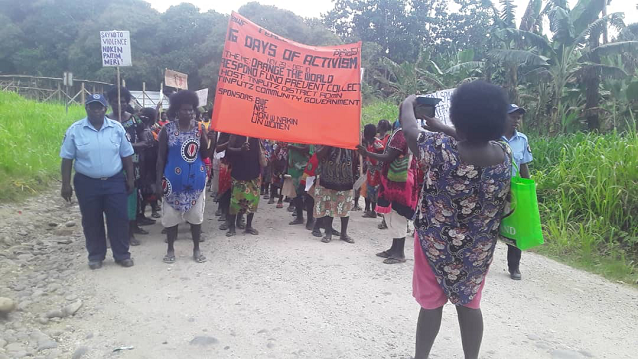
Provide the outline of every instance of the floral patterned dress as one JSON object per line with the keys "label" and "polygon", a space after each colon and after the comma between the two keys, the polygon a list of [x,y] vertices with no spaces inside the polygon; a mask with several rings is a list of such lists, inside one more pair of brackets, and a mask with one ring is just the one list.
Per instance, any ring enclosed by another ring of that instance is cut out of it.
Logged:
{"label": "floral patterned dress", "polygon": [[[440,133],[423,133],[419,139],[419,164],[425,175],[425,179],[415,215],[415,225],[418,241],[429,266],[417,267],[415,258],[415,284],[419,280],[418,276],[426,276],[433,273],[440,287],[451,302],[456,305],[465,305],[480,297],[480,290],[492,260],[502,215],[510,188],[511,166],[511,153],[508,146],[500,142],[496,142],[507,154],[501,164],[483,168],[463,163],[460,158],[456,139]],[[417,289],[415,285],[415,298]]]}

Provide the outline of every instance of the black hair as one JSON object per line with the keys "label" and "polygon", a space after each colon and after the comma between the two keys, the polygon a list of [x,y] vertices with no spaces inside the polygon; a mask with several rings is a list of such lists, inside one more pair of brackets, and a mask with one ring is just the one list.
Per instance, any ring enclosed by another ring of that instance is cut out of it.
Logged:
{"label": "black hair", "polygon": [[366,124],[364,127],[363,136],[364,134],[364,139],[368,140],[372,140],[376,134],[377,132],[377,127],[373,124]]}
{"label": "black hair", "polygon": [[507,96],[504,90],[500,87],[481,80],[477,80],[469,83],[463,84],[455,90],[451,98],[450,113],[450,118],[456,129],[462,133],[468,141],[487,141],[500,139],[504,129],[507,116],[508,102]]}
{"label": "black hair", "polygon": [[153,108],[152,108],[148,107],[150,108],[145,108],[141,109],[140,113],[140,116],[148,118],[150,123],[155,123],[157,119],[157,111]]}
{"label": "black hair", "polygon": [[381,132],[383,131],[387,132],[391,130],[392,128],[392,127],[389,121],[384,119],[379,121],[377,127],[377,131]]}
{"label": "black hair", "polygon": [[184,90],[172,94],[169,98],[169,102],[170,104],[167,113],[168,117],[176,117],[179,110],[183,104],[191,104],[193,108],[196,112],[199,104],[198,95],[193,91],[188,90]]}
{"label": "black hair", "polygon": [[[118,89],[117,87],[113,87],[107,92],[106,96],[109,101],[113,99],[113,100],[117,101],[118,95]],[[120,96],[124,97],[127,104],[130,102],[132,97],[130,92],[129,91],[129,90],[124,87],[120,87]]]}

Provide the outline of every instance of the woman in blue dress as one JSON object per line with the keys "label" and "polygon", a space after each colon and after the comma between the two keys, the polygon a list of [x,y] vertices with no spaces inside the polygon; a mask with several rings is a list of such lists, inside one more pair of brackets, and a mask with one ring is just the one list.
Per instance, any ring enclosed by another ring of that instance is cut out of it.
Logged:
{"label": "woman in blue dress", "polygon": [[206,261],[205,256],[200,252],[199,245],[204,214],[205,202],[205,187],[207,180],[207,171],[203,158],[209,157],[212,151],[211,140],[205,127],[195,120],[195,112],[198,106],[198,98],[196,93],[192,91],[181,91],[170,96],[169,117],[171,113],[176,119],[163,127],[159,136],[159,147],[157,169],[158,187],[163,198],[162,215],[162,225],[166,228],[168,248],[163,261],[167,263],[175,262],[174,242],[177,237],[178,225],[184,221],[190,224],[192,237],[194,246],[193,255],[194,260],[200,263]]}

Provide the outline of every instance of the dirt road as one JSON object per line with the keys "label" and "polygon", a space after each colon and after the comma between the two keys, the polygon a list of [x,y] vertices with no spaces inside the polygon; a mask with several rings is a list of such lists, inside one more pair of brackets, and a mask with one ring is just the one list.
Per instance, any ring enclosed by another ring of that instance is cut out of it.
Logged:
{"label": "dirt road", "polygon": [[[19,309],[0,321],[0,359],[18,357],[57,358],[410,358],[413,353],[418,306],[411,296],[413,244],[406,245],[408,262],[402,265],[385,265],[374,254],[390,246],[385,232],[377,229],[377,221],[362,218],[360,211],[352,214],[351,234],[357,243],[322,243],[301,226],[289,227],[290,213],[262,202],[254,226],[261,231],[259,237],[242,234],[228,240],[217,228],[219,224],[214,217],[215,204],[209,203],[204,230],[207,239],[202,248],[209,261],[201,265],[190,259],[192,244],[185,225],[176,244],[177,261],[170,266],[161,261],[166,249],[158,225],[147,227],[152,235],[140,236],[142,246],[131,248],[136,266],[125,270],[108,259],[102,270],[90,271],[87,267],[77,206],[68,206],[52,192],[21,205],[0,205],[0,296],[16,300]],[[499,244],[485,288],[482,307],[486,324],[481,358],[525,359],[634,358],[638,356],[638,291],[530,253],[524,253],[522,262],[523,282],[511,281],[506,271],[506,248]],[[432,351],[432,358],[462,358],[459,330],[453,306],[446,307],[441,331]],[[67,312],[79,304],[74,316]],[[114,348],[133,347],[115,352]]]}

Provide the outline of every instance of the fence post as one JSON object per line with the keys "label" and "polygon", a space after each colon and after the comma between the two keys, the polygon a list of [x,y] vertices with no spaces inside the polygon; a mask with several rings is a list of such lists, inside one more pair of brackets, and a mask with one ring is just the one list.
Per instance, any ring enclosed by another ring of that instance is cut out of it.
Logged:
{"label": "fence post", "polygon": [[146,89],[146,85],[144,81],[142,84],[142,106],[144,109],[145,105]]}
{"label": "fence post", "polygon": [[85,83],[83,82],[81,82],[81,104],[84,105],[86,101],[85,95]]}
{"label": "fence post", "polygon": [[61,85],[59,81],[57,81],[57,89],[58,97],[58,101],[61,102],[62,100]]}

